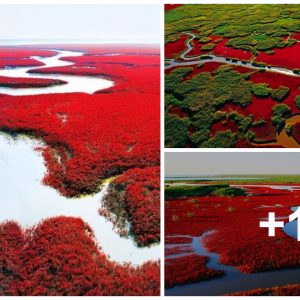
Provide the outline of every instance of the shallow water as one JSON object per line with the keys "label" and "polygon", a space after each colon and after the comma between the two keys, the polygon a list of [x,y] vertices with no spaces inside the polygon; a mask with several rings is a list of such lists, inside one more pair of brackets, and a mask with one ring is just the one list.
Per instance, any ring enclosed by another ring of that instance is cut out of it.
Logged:
{"label": "shallow water", "polygon": [[211,181],[218,181],[235,180],[255,180],[264,179],[261,177],[215,177],[211,176],[213,177],[167,177],[164,179],[169,180],[177,181],[186,180],[194,180]]}
{"label": "shallow water", "polygon": [[107,183],[103,186],[102,191],[96,194],[76,199],[71,199],[61,196],[54,188],[40,184],[46,171],[42,157],[34,148],[43,144],[31,139],[23,137],[15,140],[3,134],[0,134],[0,188],[1,192],[0,197],[1,208],[0,213],[0,222],[7,220],[14,220],[20,223],[24,227],[35,225],[43,219],[54,216],[65,215],[63,216],[81,217],[84,221],[88,223],[93,230],[97,241],[104,251],[111,259],[122,263],[128,261],[134,264],[140,264],[146,261],[159,259],[160,255],[160,246],[156,245],[149,248],[137,248],[132,239],[125,238],[121,238],[113,229],[112,223],[108,221],[103,217],[98,214],[98,210],[101,205],[101,200],[107,189]]}
{"label": "shallow water", "polygon": [[3,76],[19,78],[36,78],[59,79],[67,82],[67,84],[50,86],[51,87],[25,88],[20,88],[0,87],[0,93],[11,95],[36,95],[41,94],[64,93],[82,92],[91,94],[99,90],[108,88],[113,86],[113,82],[103,78],[93,76],[79,76],[56,74],[46,74],[26,73],[30,70],[33,69],[37,70],[41,68],[50,67],[56,67],[69,66],[73,65],[73,62],[64,61],[60,58],[67,57],[75,57],[82,56],[83,52],[69,51],[57,51],[57,55],[50,57],[43,57],[33,56],[32,58],[45,64],[40,67],[20,67],[0,69],[0,76]]}
{"label": "shallow water", "polygon": [[[97,213],[101,205],[101,200],[106,192],[108,184],[104,184],[100,193],[76,199],[70,199],[62,196],[54,189],[41,184],[46,170],[42,156],[33,148],[43,146],[41,142],[24,137],[19,137],[15,139],[0,133],[0,188],[1,192],[0,199],[1,206],[0,215],[0,221],[15,220],[24,227],[32,226],[49,217],[64,215],[64,216],[81,217],[93,229],[96,239],[103,251],[113,260],[121,263],[128,262],[135,264],[141,264],[146,261],[160,259],[160,245],[141,248],[137,247],[132,239],[120,237],[113,229],[112,223]],[[19,67],[0,70],[0,76],[16,77],[61,79],[69,83],[57,86],[38,88],[20,88],[22,89],[0,87],[0,93],[12,95],[30,95],[59,93],[82,92],[91,94],[98,90],[104,89],[112,86],[113,82],[102,78],[82,76],[32,74],[27,72],[28,70],[49,67],[70,66],[72,62],[60,60],[60,58],[80,56],[84,53],[72,51],[57,51],[58,55],[51,57],[31,57],[45,64],[41,67]],[[63,121],[67,121],[67,117],[62,116]]]}
{"label": "shallow water", "polygon": [[[297,227],[298,221],[294,220],[292,222],[288,222],[284,224],[283,230],[286,234],[294,238],[295,239],[297,239]],[[290,208],[291,210],[291,214],[297,210],[298,208],[298,206],[295,206]]]}
{"label": "shallow water", "polygon": [[[245,291],[258,288],[264,288],[292,283],[299,283],[300,269],[293,269],[247,274],[241,272],[233,266],[225,265],[219,262],[220,257],[219,254],[208,252],[204,246],[204,241],[207,236],[214,233],[213,230],[205,233],[201,236],[196,236],[174,235],[174,237],[187,237],[192,238],[191,244],[179,244],[183,246],[191,245],[194,250],[193,253],[209,257],[208,267],[217,270],[221,270],[226,273],[223,277],[191,284],[179,285],[165,290],[165,296],[194,296],[199,295],[214,296],[232,293],[239,291]],[[191,253],[186,253],[185,255],[179,254],[167,256],[169,258],[182,257]]]}
{"label": "shallow water", "polygon": [[280,73],[286,75],[299,77],[299,75],[293,73],[293,70],[287,68],[270,66],[260,67],[252,65],[252,61],[248,62],[236,59],[229,59],[229,58],[209,53],[205,56],[209,55],[212,59],[204,59],[206,60],[201,59],[201,55],[197,56],[193,56],[187,57],[187,55],[193,48],[192,42],[195,38],[195,34],[184,32],[191,37],[187,43],[187,49],[179,56],[184,62],[179,62],[174,59],[166,59],[167,65],[166,63],[165,69],[169,69],[174,67],[183,66],[187,66],[198,65],[199,63],[212,62],[217,62],[231,65],[236,66],[242,66],[247,68],[256,70],[263,69],[270,72]]}

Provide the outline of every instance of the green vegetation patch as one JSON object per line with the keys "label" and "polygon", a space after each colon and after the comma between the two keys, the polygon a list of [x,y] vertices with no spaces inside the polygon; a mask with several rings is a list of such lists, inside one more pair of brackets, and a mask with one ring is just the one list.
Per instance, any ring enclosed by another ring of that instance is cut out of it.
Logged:
{"label": "green vegetation patch", "polygon": [[297,5],[283,4],[241,4],[237,5],[233,4],[218,5],[212,4],[190,4],[178,7],[165,13],[165,36],[166,43],[179,39],[180,33],[188,31],[198,32],[198,38],[200,43],[207,43],[211,41],[207,39],[212,35],[218,35],[224,38],[228,38],[226,45],[230,47],[249,51],[256,55],[260,52],[272,51],[276,48],[281,48],[293,46],[297,41],[291,37],[285,41],[281,37],[287,37],[291,33],[297,33],[300,29],[299,9]]}
{"label": "green vegetation patch", "polygon": [[[213,137],[209,134],[211,125],[218,120],[219,115],[215,113],[227,103],[232,103],[244,107],[250,104],[252,100],[251,92],[253,83],[247,79],[248,75],[237,72],[226,66],[220,66],[214,73],[204,72],[198,74],[187,80],[184,78],[190,73],[190,68],[177,69],[166,75],[165,88],[166,119],[165,122],[165,143],[167,147],[183,147],[189,142],[194,144],[198,147],[234,147],[237,140],[237,134],[229,130],[219,132]],[[241,115],[238,116],[231,113],[228,117],[232,119],[237,123],[241,134],[245,134],[252,122],[254,116],[249,116],[245,117]],[[187,114],[187,118],[180,118],[169,113],[168,109],[175,106],[179,107]],[[194,129],[190,132],[190,128]]]}
{"label": "green vegetation patch", "polygon": [[210,195],[219,196],[231,196],[229,197],[237,196],[246,195],[246,193],[244,189],[236,187],[231,187],[227,184],[216,184],[214,185],[192,186],[187,186],[183,185],[181,186],[166,186],[165,189],[165,195],[166,199],[182,197],[199,196],[206,196]]}
{"label": "green vegetation patch", "polygon": [[269,88],[268,84],[262,83],[258,83],[260,84],[256,84],[252,85],[251,92],[256,96],[260,98],[265,98],[269,97],[273,89]]}
{"label": "green vegetation patch", "polygon": [[210,51],[214,49],[216,45],[213,43],[209,43],[207,44],[202,46],[201,49],[203,51]]}
{"label": "green vegetation patch", "polygon": [[166,132],[165,133],[166,137],[165,141],[166,147],[184,147],[189,138],[188,135],[188,130],[190,122],[187,118],[180,118],[174,115],[168,114],[166,114],[165,119]]}
{"label": "green vegetation patch", "polygon": [[[165,77],[166,121],[165,139],[167,147],[230,147],[243,146],[263,138],[256,138],[254,134],[261,135],[261,128],[256,128],[265,124],[271,127],[270,119],[255,121],[254,116],[243,113],[243,109],[250,105],[254,94],[258,98],[284,102],[290,94],[290,89],[283,85],[273,90],[267,83],[255,83],[250,80],[251,73],[239,73],[231,66],[223,65],[213,72],[202,72],[188,79],[188,75],[194,70],[190,67],[178,68]],[[165,12],[165,43],[178,40],[183,33],[192,32],[200,44],[201,50],[212,51],[217,43],[226,39],[226,46],[235,49],[245,50],[252,53],[253,59],[262,52],[272,55],[276,49],[294,46],[298,41],[290,36],[300,31],[300,10],[298,5],[284,4],[200,4],[186,4]],[[286,119],[291,113],[291,108],[287,106],[278,106],[274,105],[271,120],[273,125],[279,133],[285,126]],[[251,60],[251,64],[262,72],[268,71],[268,66],[264,63]],[[174,107],[182,110],[184,118],[170,116]],[[212,56],[208,54],[200,56],[204,63],[211,60]],[[300,109],[300,95],[295,100],[295,105]],[[275,128],[271,128],[272,142],[275,138]],[[300,74],[300,69],[293,69],[294,74]],[[228,61],[238,61],[234,58],[227,58]],[[240,112],[232,112],[233,108]],[[242,63],[247,64],[246,59]]]}
{"label": "green vegetation patch", "polygon": [[272,110],[273,114],[273,116],[271,119],[273,124],[276,128],[279,133],[285,126],[286,121],[286,117],[291,113],[291,110],[289,106],[285,104],[278,104],[274,106],[273,106]]}
{"label": "green vegetation patch", "polygon": [[284,101],[288,96],[290,92],[290,89],[288,87],[284,86],[280,86],[279,88],[273,90],[271,94],[272,99],[273,99],[280,102]]}
{"label": "green vegetation patch", "polygon": [[299,110],[300,108],[300,95],[297,95],[295,98],[295,104]]}

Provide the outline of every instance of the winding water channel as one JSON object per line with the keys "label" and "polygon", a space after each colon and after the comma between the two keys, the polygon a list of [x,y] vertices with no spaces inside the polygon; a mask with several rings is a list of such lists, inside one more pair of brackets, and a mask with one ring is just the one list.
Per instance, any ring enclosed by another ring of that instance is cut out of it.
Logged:
{"label": "winding water channel", "polygon": [[82,56],[84,52],[66,51],[59,50],[56,55],[49,57],[45,57],[33,56],[32,58],[44,64],[43,66],[37,67],[19,67],[0,69],[0,76],[3,76],[15,78],[29,78],[58,79],[68,82],[65,84],[59,85],[55,85],[48,87],[22,88],[0,87],[0,93],[11,95],[33,95],[59,93],[66,93],[81,92],[91,94],[99,90],[108,88],[113,86],[113,82],[103,78],[92,76],[80,76],[56,74],[27,73],[32,69],[36,70],[47,67],[58,67],[71,66],[75,63],[62,60],[65,57],[75,57]]}
{"label": "winding water channel", "polygon": [[[182,235],[168,235],[167,238],[180,238],[184,237],[192,239],[190,243],[173,244],[169,243],[165,245],[166,249],[178,248],[183,250],[179,253],[166,256],[166,258],[177,258],[192,254],[196,254],[209,257],[209,261],[207,267],[217,270],[224,271],[225,275],[222,277],[196,283],[176,286],[172,288],[166,289],[165,294],[168,296],[173,296],[177,295],[181,296],[204,295],[216,296],[233,293],[239,291],[245,291],[260,288],[268,288],[273,286],[289,284],[295,283],[299,283],[300,269],[287,269],[275,271],[246,274],[241,272],[235,267],[220,263],[220,257],[218,253],[208,252],[204,245],[205,238],[210,235],[214,234],[215,230],[210,230],[200,236]],[[250,184],[246,185],[235,185],[233,186],[250,187],[266,187],[279,190],[299,190],[300,186],[272,185],[263,185]],[[297,221],[293,221],[291,222],[287,222],[282,230],[288,235],[296,239],[297,239]],[[288,216],[280,217],[276,220],[283,219],[288,220]],[[296,206],[291,208],[291,213],[299,207]],[[275,207],[281,205],[275,204]]]}
{"label": "winding water channel", "polygon": [[[141,264],[150,260],[156,260],[160,258],[160,245],[141,248],[136,246],[132,238],[121,237],[114,231],[112,223],[97,213],[108,187],[108,181],[102,186],[102,190],[98,193],[76,199],[70,199],[62,196],[54,189],[41,183],[46,170],[42,156],[34,148],[46,146],[40,141],[23,136],[19,136],[15,139],[0,132],[0,188],[1,192],[0,199],[1,206],[0,215],[0,222],[7,220],[15,220],[25,228],[36,224],[49,217],[60,216],[80,217],[89,224],[94,232],[96,240],[104,252],[113,260],[121,263],[130,262],[134,264]],[[90,93],[113,86],[113,82],[102,78],[83,76],[73,76],[57,74],[53,75],[31,74],[26,72],[33,67],[16,67],[16,68],[0,70],[0,76],[39,78],[60,79],[69,82],[63,85],[39,88],[8,88],[0,87],[0,93],[12,95],[29,95],[78,92]],[[42,67],[54,67],[72,65],[72,63],[61,60],[65,56],[79,56],[83,53],[68,51],[58,51],[58,55],[51,57],[31,57],[46,64]]]}
{"label": "winding water channel", "polygon": [[[166,59],[165,70],[177,67],[192,66],[207,62],[216,62],[236,66],[240,66],[251,69],[257,70],[264,69],[265,71],[277,73],[296,77],[300,77],[300,75],[293,73],[293,70],[287,68],[272,66],[256,66],[252,64],[253,60],[248,62],[242,60],[234,59],[217,55],[211,54],[211,53],[203,55],[195,56],[187,56],[189,52],[191,52],[193,48],[193,41],[197,36],[194,34],[185,32],[185,34],[190,36],[186,44],[187,48],[184,52],[180,54],[180,59],[183,61],[178,61],[175,59]],[[287,127],[293,125],[300,122],[300,114],[296,114],[286,119],[286,124],[284,129],[280,132],[276,134],[276,142],[253,144],[262,147],[277,146],[279,145],[286,148],[298,148],[300,147],[296,140],[292,136],[288,134]]]}
{"label": "winding water channel", "polygon": [[242,66],[247,68],[256,70],[263,69],[269,72],[273,72],[282,74],[292,76],[300,77],[300,75],[294,74],[292,69],[285,68],[281,67],[271,66],[258,66],[252,65],[253,61],[248,62],[244,60],[234,59],[210,53],[204,55],[194,56],[187,56],[189,52],[193,50],[193,41],[196,37],[196,35],[191,33],[184,33],[190,37],[186,44],[187,48],[184,52],[180,54],[180,59],[183,61],[178,61],[175,59],[166,59],[165,69],[170,69],[175,67],[186,66],[190,66],[197,65],[206,61],[213,62],[217,62],[235,66]]}

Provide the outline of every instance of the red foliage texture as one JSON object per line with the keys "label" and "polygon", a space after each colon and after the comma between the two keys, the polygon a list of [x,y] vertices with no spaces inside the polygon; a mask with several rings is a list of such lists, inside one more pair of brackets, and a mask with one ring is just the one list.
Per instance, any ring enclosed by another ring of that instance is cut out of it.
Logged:
{"label": "red foliage texture", "polygon": [[270,55],[263,52],[262,52],[257,56],[256,61],[261,62],[263,62],[269,65],[275,66],[279,66],[289,68],[291,69],[300,68],[300,63],[298,59],[298,57],[300,49],[300,44],[296,43],[294,46],[290,47],[286,47],[281,49],[275,48],[274,50],[274,54]]}
{"label": "red foliage texture", "polygon": [[177,41],[168,43],[165,46],[165,57],[168,58],[173,58],[177,55],[184,51],[186,48],[186,40],[187,40],[189,36],[185,35],[181,35],[179,39]]}
{"label": "red foliage texture", "polygon": [[[238,106],[232,103],[227,103],[221,110],[227,112],[236,111],[245,116],[252,114],[255,120],[264,119],[266,123],[258,126],[252,126],[249,130],[253,131],[255,135],[255,141],[257,144],[251,143],[246,140],[239,140],[235,147],[261,147],[259,143],[269,147],[280,147],[280,145],[276,145],[276,129],[271,120],[273,115],[272,108],[278,103],[270,97],[266,98],[259,98],[252,95],[252,100],[251,104],[244,108]],[[241,66],[233,68],[238,72],[243,73],[247,72],[251,73],[250,80],[256,83],[265,83],[274,89],[284,86],[289,87],[290,91],[289,95],[284,101],[291,109],[291,114],[299,113],[299,109],[295,105],[295,96],[300,94],[298,87],[300,86],[300,79],[296,76],[290,76],[273,72],[260,72]],[[275,54],[271,55],[261,52],[255,60],[259,62],[264,62],[269,65],[285,67],[292,69],[300,68],[297,58],[299,51],[300,44],[299,43],[291,47],[286,47],[282,49],[274,49]],[[228,39],[222,37],[222,41],[218,42],[212,52],[213,54],[241,60],[249,60],[254,56],[251,52],[226,46]],[[176,54],[183,52],[186,48],[185,43],[186,35],[181,35],[179,40],[172,43],[168,43],[165,47],[166,57],[175,58]],[[226,124],[219,122],[212,126],[211,131],[211,137],[220,131],[230,129],[236,132],[236,126],[230,122]],[[185,78],[188,79],[200,73],[207,71],[214,72],[213,64],[218,64],[214,62],[206,62],[203,68],[193,66],[193,71]],[[206,54],[200,49],[201,45],[197,40],[193,40],[193,48],[188,54],[189,56]],[[176,107],[170,112],[184,118],[183,112],[181,112],[179,107]],[[218,36],[211,36],[212,42],[221,37]],[[165,74],[168,74],[177,67],[166,70]],[[299,38],[299,34],[295,34],[295,38]],[[294,129],[294,135],[297,135]],[[270,142],[270,145],[265,144]]]}
{"label": "red foliage texture", "polygon": [[165,11],[167,11],[173,9],[174,9],[181,6],[183,4],[165,4]]}
{"label": "red foliage texture", "polygon": [[111,261],[104,255],[94,241],[91,228],[80,219],[68,217],[54,217],[46,220],[34,227],[24,231],[14,222],[8,222],[0,224],[0,295],[32,295],[45,295],[49,296],[58,295],[86,295],[90,296],[95,295],[99,296],[106,295],[114,296],[119,295],[159,295],[160,278],[160,270],[158,262],[150,262],[138,267],[134,267],[129,264],[121,265]]}
{"label": "red foliage texture", "polygon": [[271,287],[273,288],[263,288],[242,292],[238,292],[228,295],[229,296],[299,296],[300,294],[300,284],[290,284],[290,285]]}
{"label": "red foliage texture", "polygon": [[[61,194],[70,197],[97,191],[101,180],[115,175],[119,175],[130,169],[157,166],[157,172],[153,171],[153,176],[157,176],[150,185],[159,181],[160,146],[159,89],[159,52],[153,48],[145,49],[131,47],[108,47],[90,46],[83,57],[73,58],[75,63],[72,67],[45,69],[41,72],[99,76],[113,79],[115,85],[111,88],[92,95],[81,93],[53,94],[30,96],[13,96],[1,95],[0,106],[0,130],[12,133],[26,133],[43,140],[46,146],[41,149],[48,170],[43,182],[59,190]],[[138,267],[117,264],[108,260],[95,243],[90,228],[79,219],[63,217],[49,219],[24,232],[16,223],[11,222],[0,224],[0,247],[1,251],[0,268],[0,294],[11,295],[158,295],[160,283],[159,276],[159,263],[150,262]],[[150,196],[142,194],[150,184],[146,182],[134,184],[124,175],[128,181],[128,197],[139,218],[142,210],[137,201],[143,199],[144,203],[151,202]],[[56,52],[30,49],[19,50],[17,62],[29,61],[31,55],[52,55]],[[156,206],[147,211],[150,217],[142,222],[153,221],[152,211],[159,210],[159,191],[150,191]],[[101,57],[104,53],[121,55]],[[138,232],[142,221],[136,222]],[[10,59],[4,58],[9,64]],[[2,57],[8,53],[2,52]],[[24,79],[15,79],[19,82]],[[134,201],[135,196],[139,197]]]}
{"label": "red foliage texture", "polygon": [[171,259],[166,259],[165,266],[165,284],[166,288],[169,288],[179,284],[183,284],[195,282],[204,280],[208,280],[212,278],[219,277],[223,275],[222,271],[218,271],[207,268],[206,264],[208,260],[207,257],[197,255],[193,254],[193,255],[184,256],[179,258]]}
{"label": "red foliage texture", "polygon": [[116,190],[120,193],[124,193],[124,196],[126,204],[126,209],[133,232],[138,244],[143,246],[151,244],[160,240],[160,167],[150,167],[149,168],[143,169],[135,168],[128,171],[117,177],[112,184],[115,190]]}
{"label": "red foliage texture", "polygon": [[224,38],[223,39],[221,42],[217,43],[215,48],[212,50],[213,54],[231,58],[233,58],[241,60],[248,60],[252,58],[253,56],[254,55],[250,52],[245,50],[239,49],[235,49],[231,47],[226,46],[226,41],[227,43],[228,39]]}
{"label": "red foliage texture", "polygon": [[[297,240],[287,235],[282,230],[277,230],[275,238],[270,237],[266,239],[267,233],[265,228],[259,228],[259,220],[267,217],[269,210],[274,211],[277,217],[283,217],[286,222],[291,211],[289,207],[294,206],[299,204],[300,194],[298,190],[291,191],[277,190],[265,187],[247,187],[248,192],[248,196],[224,197],[211,196],[201,197],[187,197],[175,199],[167,199],[165,206],[165,231],[167,237],[173,234],[184,235],[199,237],[206,231],[214,230],[214,232],[204,238],[205,247],[211,252],[219,253],[221,263],[236,266],[241,272],[251,273],[270,270],[299,267],[300,265],[300,249]],[[171,243],[170,238],[167,243]]]}
{"label": "red foliage texture", "polygon": [[33,56],[45,57],[54,56],[57,52],[49,50],[31,49],[16,47],[8,47],[2,46],[4,47],[0,47],[0,59],[24,59],[29,58]]}
{"label": "red foliage texture", "polygon": [[[45,68],[43,72],[53,72],[70,74],[102,76],[116,79],[115,84],[112,88],[93,95],[81,93],[53,94],[30,96],[2,96],[0,102],[0,128],[9,132],[26,132],[44,140],[47,145],[42,151],[47,168],[47,173],[43,182],[59,190],[61,194],[71,197],[96,191],[101,180],[121,173],[131,168],[138,167],[145,167],[159,165],[160,158],[159,77],[159,58],[157,51],[142,49],[112,47],[98,50],[98,55],[88,53],[81,57],[72,58],[75,62],[75,66],[56,68]],[[108,53],[120,53],[121,55],[101,57],[101,53]],[[90,51],[96,52],[96,48],[92,46]],[[128,55],[129,50],[134,53]]]}
{"label": "red foliage texture", "polygon": [[24,66],[41,66],[44,64],[30,57],[35,56],[46,57],[55,55],[56,52],[49,50],[41,50],[29,49],[14,47],[16,48],[10,47],[0,47],[0,68],[11,67]]}
{"label": "red foliage texture", "polygon": [[291,134],[293,138],[297,141],[298,144],[300,144],[300,123],[296,123],[296,124],[292,126]]}
{"label": "red foliage texture", "polygon": [[[222,111],[230,112],[231,111],[237,111],[244,116],[252,114],[254,116],[254,120],[263,119],[267,122],[266,123],[258,126],[253,126],[250,130],[254,132],[256,141],[272,141],[276,140],[276,129],[273,125],[271,119],[273,115],[272,109],[274,105],[279,103],[270,97],[266,98],[259,98],[253,95],[252,96],[252,102],[247,107],[243,108],[237,105],[230,103],[226,104],[222,109]],[[283,102],[290,107],[292,114],[299,113],[299,109],[295,106],[295,97],[300,94],[298,87],[300,84],[300,78],[272,72],[260,72],[251,70],[250,80],[255,83],[266,83],[273,89],[279,88],[281,86],[289,87],[290,91],[289,95]],[[213,133],[223,128],[236,130],[232,128],[233,124],[223,124],[222,127],[220,122],[212,125],[212,131]],[[250,143],[248,146],[253,147]]]}

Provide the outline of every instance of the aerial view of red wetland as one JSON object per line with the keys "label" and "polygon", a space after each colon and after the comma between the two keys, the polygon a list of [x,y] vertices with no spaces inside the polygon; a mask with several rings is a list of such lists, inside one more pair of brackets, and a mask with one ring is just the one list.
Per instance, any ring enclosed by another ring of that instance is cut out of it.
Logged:
{"label": "aerial view of red wetland", "polygon": [[270,4],[228,4],[224,5],[208,4],[165,5],[165,146],[169,148],[256,148],[260,147],[291,148],[300,148],[300,64],[299,60],[300,42],[300,5]]}
{"label": "aerial view of red wetland", "polygon": [[155,5],[42,5],[0,5],[0,27],[5,29],[0,32],[0,200],[0,296],[156,296],[160,294],[160,69],[159,27],[151,23],[159,24],[159,6]]}
{"label": "aerial view of red wetland", "polygon": [[300,228],[299,224],[300,210],[300,156],[298,152],[280,153],[235,153],[175,153],[167,152],[165,158],[165,294],[171,296],[300,296]]}

